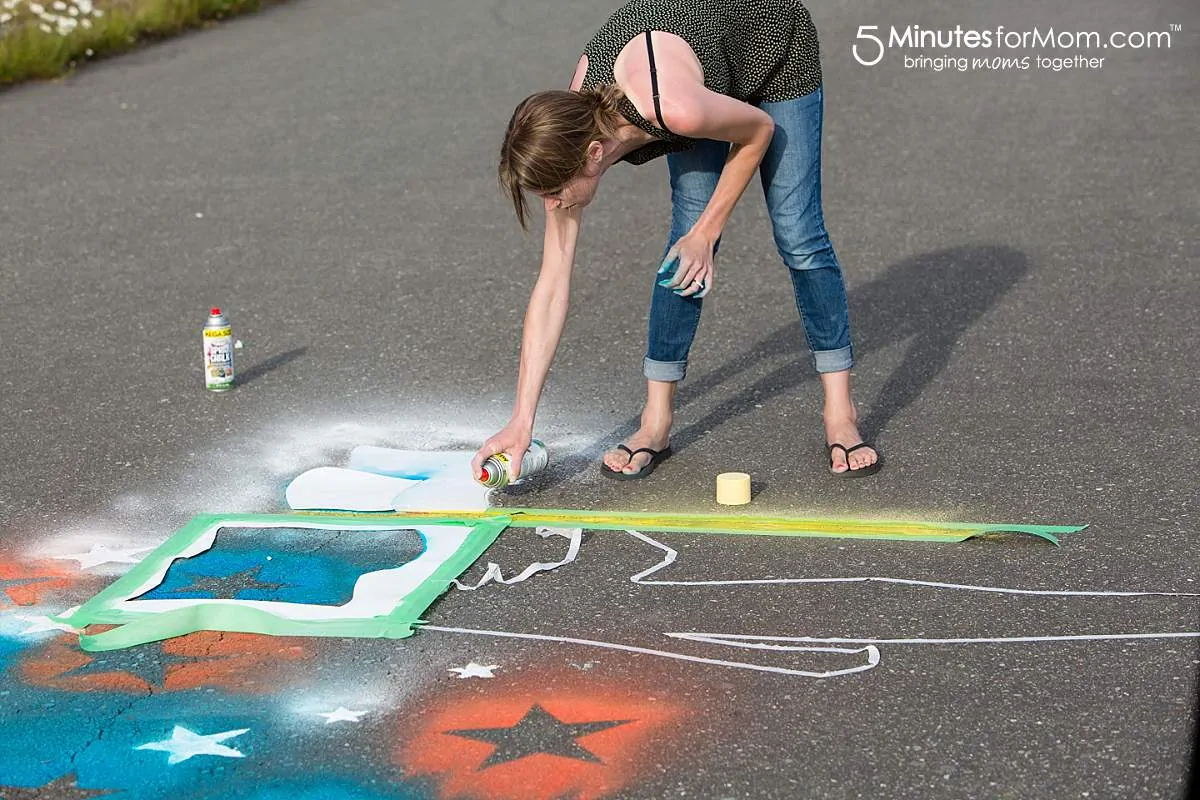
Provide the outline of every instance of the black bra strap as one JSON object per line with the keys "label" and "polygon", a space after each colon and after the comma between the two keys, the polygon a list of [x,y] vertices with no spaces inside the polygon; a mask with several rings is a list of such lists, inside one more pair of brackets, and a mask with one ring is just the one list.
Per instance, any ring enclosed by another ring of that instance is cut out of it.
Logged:
{"label": "black bra strap", "polygon": [[652,44],[651,31],[647,30],[645,32],[652,88],[653,100],[655,113],[658,121],[658,125],[668,134],[675,135],[666,125],[663,119],[660,103],[660,97],[657,78],[655,62]]}

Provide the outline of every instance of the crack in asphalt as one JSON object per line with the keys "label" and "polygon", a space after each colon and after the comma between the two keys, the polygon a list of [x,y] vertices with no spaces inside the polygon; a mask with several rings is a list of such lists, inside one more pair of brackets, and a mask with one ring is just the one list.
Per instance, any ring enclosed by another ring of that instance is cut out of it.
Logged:
{"label": "crack in asphalt", "polygon": [[148,690],[138,696],[131,697],[128,702],[99,727],[95,737],[91,739],[80,748],[72,753],[70,757],[70,767],[72,771],[76,768],[78,759],[92,747],[105,739],[106,733],[110,732],[113,726],[122,716],[130,711],[134,705],[141,701],[151,698],[155,693],[154,688],[148,685]]}

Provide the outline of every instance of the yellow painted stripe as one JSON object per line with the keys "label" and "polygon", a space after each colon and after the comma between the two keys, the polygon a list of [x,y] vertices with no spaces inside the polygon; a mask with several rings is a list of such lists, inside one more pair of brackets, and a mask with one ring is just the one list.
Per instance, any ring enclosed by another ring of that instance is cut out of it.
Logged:
{"label": "yellow painted stripe", "polygon": [[511,527],[576,527],[619,530],[629,528],[645,531],[660,531],[704,533],[959,542],[985,533],[1008,532],[1028,533],[1057,544],[1057,534],[1076,532],[1087,526],[1061,526],[991,523],[973,523],[822,518],[806,518],[739,515],[593,511],[572,509],[495,508],[484,510],[411,512],[361,512],[356,515],[380,519],[394,519],[398,522],[433,518],[468,523],[504,516],[511,517]]}

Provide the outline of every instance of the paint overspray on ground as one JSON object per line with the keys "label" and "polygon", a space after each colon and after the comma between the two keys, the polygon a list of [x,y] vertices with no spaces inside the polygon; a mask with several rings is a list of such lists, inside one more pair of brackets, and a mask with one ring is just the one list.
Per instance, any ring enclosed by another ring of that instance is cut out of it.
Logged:
{"label": "paint overspray on ground", "polygon": [[[691,548],[684,534],[608,531],[585,542],[583,529],[511,529],[529,547],[503,548],[527,554],[519,563],[495,564],[491,551],[463,577],[417,635],[405,641],[204,631],[112,650],[86,652],[62,616],[129,573],[181,526],[169,522],[199,512],[281,512],[287,484],[311,468],[342,467],[355,446],[371,445],[431,452],[461,452],[481,431],[428,434],[339,423],[213,456],[177,485],[117,500],[112,511],[0,559],[0,656],[14,713],[4,715],[5,741],[31,744],[6,750],[0,768],[3,797],[39,790],[44,796],[90,797],[109,790],[123,797],[374,797],[587,798],[615,795],[665,765],[678,767],[720,749],[729,702],[702,688],[723,674],[763,674],[781,684],[818,679],[858,680],[914,648],[1197,637],[1192,629],[1006,631],[980,636],[978,615],[963,626],[976,635],[872,636],[858,630],[677,629],[666,612],[653,630],[633,630],[593,609],[579,609],[580,623],[553,630],[504,609],[515,592],[540,602],[558,583],[580,581],[595,587],[597,607],[615,593],[638,592],[639,602],[653,609],[655,595],[691,592],[735,608],[782,592],[892,590],[1040,603],[1160,602],[1195,611],[1195,595],[1176,587],[1111,589],[981,586],[895,575],[735,575],[718,558],[692,563],[679,551],[722,549],[719,539]],[[318,605],[344,604],[357,576],[390,565],[368,533],[356,546],[337,537],[297,547],[291,527],[274,538],[236,538],[169,571],[137,597],[143,601],[235,600]],[[619,549],[621,569],[597,572],[583,563],[589,549]],[[558,439],[560,452],[581,443]],[[414,539],[403,560],[421,552]]]}

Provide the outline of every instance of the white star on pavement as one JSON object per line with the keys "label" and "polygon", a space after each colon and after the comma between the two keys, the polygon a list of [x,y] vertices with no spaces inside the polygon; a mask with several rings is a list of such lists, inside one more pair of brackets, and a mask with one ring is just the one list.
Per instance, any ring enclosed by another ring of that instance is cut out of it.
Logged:
{"label": "white star on pavement", "polygon": [[241,758],[245,755],[237,750],[219,743],[246,733],[250,729],[241,729],[206,735],[202,735],[178,725],[173,730],[171,738],[140,745],[132,749],[139,750],[157,750],[169,753],[168,765],[174,765],[198,755],[208,755],[235,758]]}
{"label": "white star on pavement", "polygon": [[28,623],[28,627],[21,631],[21,636],[26,636],[37,633],[52,631],[64,631],[72,633],[80,633],[81,630],[64,623],[58,622],[46,616],[14,615],[19,619]]}
{"label": "white star on pavement", "polygon": [[494,678],[493,671],[499,669],[499,665],[484,666],[474,662],[470,662],[466,667],[451,668],[447,671],[457,672],[460,679],[475,677],[482,678]]}
{"label": "white star on pavement", "polygon": [[332,712],[317,712],[317,715],[325,717],[326,725],[338,721],[343,721],[358,722],[360,717],[368,712],[365,711],[356,711],[340,706]]}
{"label": "white star on pavement", "polygon": [[90,552],[64,555],[53,557],[60,560],[78,560],[81,569],[85,569],[105,563],[123,563],[136,564],[141,559],[134,557],[134,554],[144,552],[153,548],[147,547],[124,549],[111,549],[103,544],[92,545]]}

